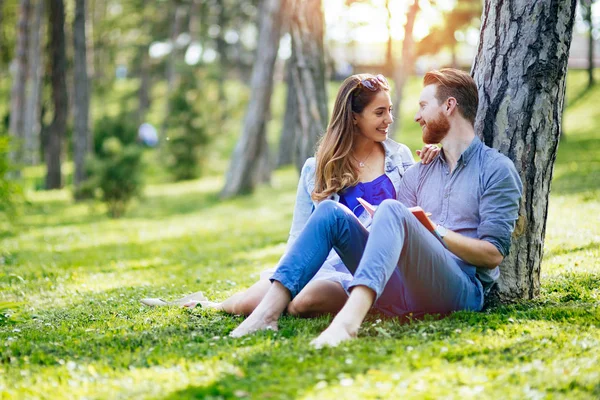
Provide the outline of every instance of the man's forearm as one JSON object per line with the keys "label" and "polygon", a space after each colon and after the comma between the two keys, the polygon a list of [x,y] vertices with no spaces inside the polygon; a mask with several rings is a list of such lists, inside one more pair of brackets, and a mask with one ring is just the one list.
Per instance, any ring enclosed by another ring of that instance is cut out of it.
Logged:
{"label": "man's forearm", "polygon": [[492,269],[499,265],[503,259],[503,257],[498,250],[492,243],[482,240],[467,237],[458,233],[448,230],[443,240],[449,250],[454,254],[463,260],[475,266]]}

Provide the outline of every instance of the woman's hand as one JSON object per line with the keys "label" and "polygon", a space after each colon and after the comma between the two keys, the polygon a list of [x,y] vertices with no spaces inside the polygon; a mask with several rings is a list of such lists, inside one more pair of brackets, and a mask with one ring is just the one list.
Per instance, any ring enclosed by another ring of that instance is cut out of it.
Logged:
{"label": "woman's hand", "polygon": [[431,162],[438,154],[441,150],[437,145],[430,144],[426,144],[421,150],[417,150],[416,153],[421,159],[422,164],[427,164]]}

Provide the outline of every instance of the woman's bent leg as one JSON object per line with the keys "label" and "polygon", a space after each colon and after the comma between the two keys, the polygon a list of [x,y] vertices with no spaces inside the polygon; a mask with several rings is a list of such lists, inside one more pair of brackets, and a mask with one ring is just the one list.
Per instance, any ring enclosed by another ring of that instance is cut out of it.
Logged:
{"label": "woman's bent leg", "polygon": [[215,305],[213,306],[209,304],[199,303],[204,307],[213,308],[228,313],[236,315],[250,315],[263,298],[271,285],[270,281],[266,279],[261,279],[245,291],[235,294],[220,303],[211,303]]}
{"label": "woman's bent leg", "polygon": [[304,318],[310,318],[328,314],[336,315],[344,305],[348,298],[347,294],[340,283],[332,281],[318,280],[309,282],[292,301],[287,308],[288,314]]}
{"label": "woman's bent leg", "polygon": [[298,238],[280,262],[275,274],[271,278],[273,284],[261,302],[250,316],[237,328],[230,335],[234,337],[240,337],[259,330],[277,328],[277,320],[292,300],[308,283],[318,271],[326,259],[331,249],[335,248],[348,268],[352,271],[359,264],[361,254],[368,237],[368,233],[351,211],[339,204],[332,201],[324,201],[317,208],[310,218]]}

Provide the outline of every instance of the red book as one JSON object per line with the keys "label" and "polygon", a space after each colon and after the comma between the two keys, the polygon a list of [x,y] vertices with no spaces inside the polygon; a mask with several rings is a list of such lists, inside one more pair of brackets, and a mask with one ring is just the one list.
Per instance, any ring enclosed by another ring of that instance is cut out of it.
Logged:
{"label": "red book", "polygon": [[[425,212],[420,206],[417,206],[408,208],[412,213],[421,223],[425,228],[431,232],[445,245],[445,244],[441,238],[435,230],[436,226],[429,218],[430,214]],[[377,209],[377,206],[374,206],[365,200],[359,197],[357,199],[359,202],[372,217]]]}

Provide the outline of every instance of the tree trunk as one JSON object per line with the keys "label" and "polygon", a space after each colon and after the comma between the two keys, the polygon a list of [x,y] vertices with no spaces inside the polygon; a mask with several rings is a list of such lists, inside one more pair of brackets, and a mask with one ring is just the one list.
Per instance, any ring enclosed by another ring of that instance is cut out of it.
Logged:
{"label": "tree trunk", "polygon": [[391,6],[391,0],[386,0],[387,22],[388,39],[386,45],[386,57],[385,74],[392,74],[394,70],[393,45],[392,27],[391,23],[392,19],[392,14],[390,4]]}
{"label": "tree trunk", "polygon": [[297,96],[298,106],[298,130],[295,161],[298,171],[300,171],[306,159],[313,156],[319,139],[326,129],[328,115],[323,43],[324,31],[324,20],[321,0],[291,1],[292,10],[291,31],[293,52],[296,56],[292,71],[292,75]]}
{"label": "tree trunk", "polygon": [[[4,6],[4,0],[0,0],[0,63],[4,63],[4,55],[6,52],[5,45],[6,47],[6,42],[4,33],[4,29],[2,28],[3,20],[4,12],[3,14]],[[0,79],[4,77],[4,71],[0,69]]]}
{"label": "tree trunk", "polygon": [[166,77],[167,83],[166,106],[165,115],[162,126],[162,134],[163,138],[166,137],[167,120],[171,109],[171,96],[175,87],[176,87],[177,79],[176,67],[179,60],[179,49],[177,49],[176,41],[180,34],[184,16],[185,18],[185,8],[180,5],[176,6],[171,27],[171,34],[170,41],[172,45],[172,49],[167,62],[167,66]]}
{"label": "tree trunk", "polygon": [[585,17],[588,27],[588,88],[591,88],[594,84],[594,44],[593,29],[592,10],[593,0],[586,0],[586,4],[585,7],[587,8],[586,12]]}
{"label": "tree trunk", "polygon": [[65,72],[67,67],[66,63],[65,44],[65,34],[64,30],[65,18],[64,5],[63,0],[51,0],[49,10],[49,51],[51,59],[51,74],[52,96],[54,112],[53,120],[48,130],[48,137],[45,151],[47,168],[46,183],[46,189],[56,189],[62,187],[61,162],[62,138],[66,129],[68,102],[66,80]]}
{"label": "tree trunk", "polygon": [[85,22],[86,24],[86,0],[76,0],[75,11],[75,17],[73,23],[74,63],[74,77],[75,81],[74,90],[74,130],[73,134],[74,146],[74,184],[77,189],[86,178],[85,169],[85,159],[88,151],[90,138],[89,119],[89,84],[87,68],[86,41]]}
{"label": "tree trunk", "polygon": [[11,93],[11,99],[9,129],[9,134],[13,137],[15,149],[11,153],[11,161],[20,165],[23,161],[24,118],[25,100],[28,65],[28,55],[29,29],[31,14],[31,4],[29,0],[21,0],[19,8],[19,14],[17,30],[15,57],[15,62],[16,70],[14,76]]}
{"label": "tree trunk", "polygon": [[295,56],[292,51],[292,55],[287,64],[287,74],[286,78],[287,90],[286,105],[282,129],[279,146],[278,156],[276,165],[279,167],[292,164],[293,163],[294,147],[296,140],[298,124],[297,123],[298,115],[297,96],[292,74],[292,67],[295,62]]}
{"label": "tree trunk", "polygon": [[261,169],[264,165],[264,156],[268,149],[266,145],[266,124],[270,108],[270,103],[273,86],[273,72],[279,45],[282,17],[282,0],[265,0],[260,11],[259,32],[257,54],[252,73],[251,86],[251,96],[244,123],[242,135],[236,145],[229,170],[227,174],[225,186],[221,193],[221,197],[229,197],[252,191],[260,177]]}
{"label": "tree trunk", "polygon": [[472,71],[479,90],[480,103],[475,128],[487,145],[496,148],[514,162],[523,182],[523,192],[517,224],[513,234],[511,251],[502,264],[498,293],[500,300],[529,299],[538,295],[540,287],[540,273],[551,179],[561,128],[561,112],[563,108],[568,57],[577,0],[541,0],[534,2],[527,1],[485,0],[479,44]]}
{"label": "tree trunk", "polygon": [[413,37],[414,23],[417,15],[420,9],[418,0],[414,0],[412,5],[408,9],[406,17],[407,18],[404,29],[404,36],[402,48],[402,59],[398,66],[394,70],[395,92],[394,100],[393,104],[395,120],[390,130],[390,137],[396,137],[401,127],[401,109],[403,98],[403,90],[409,75],[413,71],[414,55],[414,41]]}
{"label": "tree trunk", "polygon": [[224,1],[220,1],[218,6],[217,25],[221,28],[218,35],[215,39],[218,56],[219,67],[217,84],[218,86],[218,98],[220,110],[220,119],[224,120],[224,114],[222,110],[226,108],[226,103],[225,82],[229,68],[229,62],[227,52],[227,44],[224,38],[226,23],[226,13]]}
{"label": "tree trunk", "polygon": [[138,47],[139,72],[140,85],[138,91],[138,107],[137,118],[138,126],[145,122],[146,118],[146,113],[150,106],[150,93],[152,82],[151,82],[149,49],[152,41],[151,38],[151,32],[152,28],[146,7],[147,6],[144,2],[144,7],[141,11],[142,15],[141,29],[144,36],[148,38],[143,44]]}
{"label": "tree trunk", "polygon": [[45,0],[36,0],[34,3],[32,23],[29,27],[29,44],[28,55],[29,59],[28,72],[29,78],[27,82],[26,99],[23,130],[24,131],[23,162],[27,165],[37,165],[40,161],[39,153],[40,148],[41,115],[40,111],[42,98],[43,76],[43,67],[41,35],[44,23],[44,12]]}

